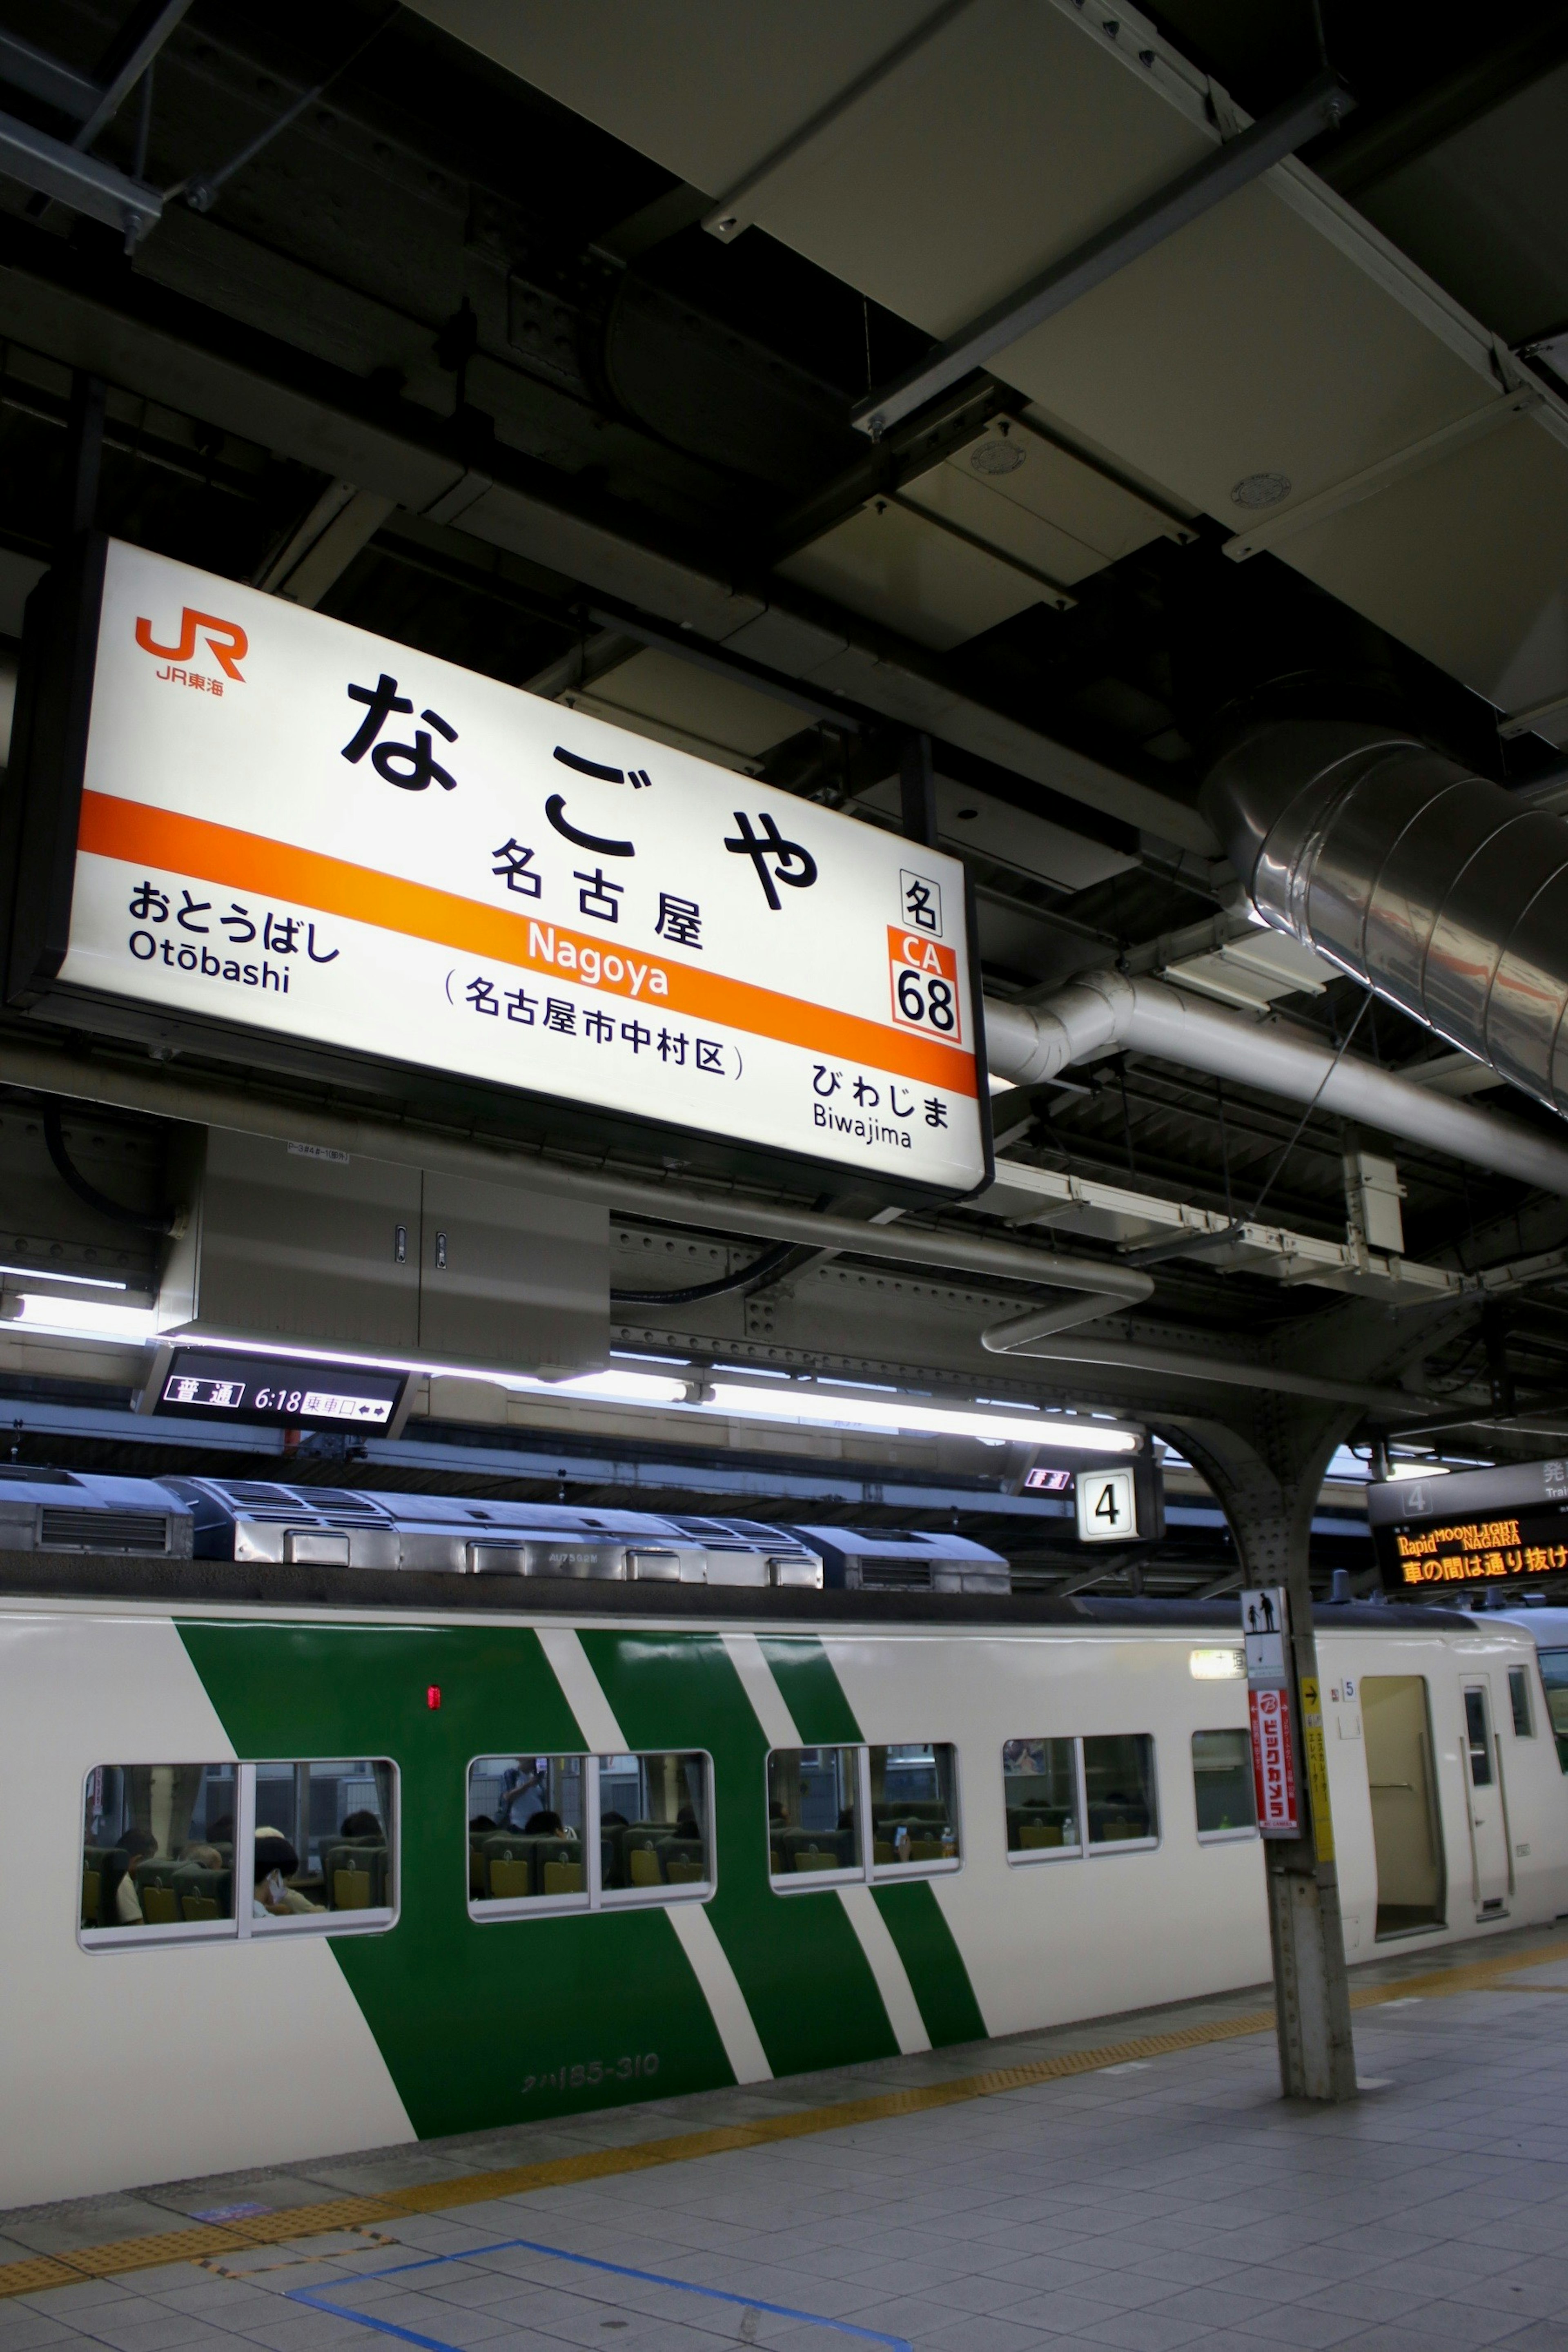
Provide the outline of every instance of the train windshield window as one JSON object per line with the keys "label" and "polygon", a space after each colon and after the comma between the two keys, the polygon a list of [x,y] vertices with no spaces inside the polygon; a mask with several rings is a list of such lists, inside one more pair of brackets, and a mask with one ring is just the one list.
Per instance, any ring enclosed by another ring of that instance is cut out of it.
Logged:
{"label": "train windshield window", "polygon": [[1253,1833],[1256,1822],[1255,1800],[1249,1736],[1242,1729],[1194,1732],[1192,1738],[1192,1759],[1198,1838],[1215,1840]]}
{"label": "train windshield window", "polygon": [[580,1756],[478,1758],[470,1768],[468,1792],[469,1886],[476,1906],[549,1904],[552,1908],[585,1908],[589,1898],[585,1836],[589,1759]]}
{"label": "train windshield window", "polygon": [[706,1889],[711,1883],[711,1833],[706,1758],[698,1752],[663,1752],[650,1754],[601,1757],[598,1760],[599,1845],[603,1893],[607,1895],[669,1897],[675,1891]]}
{"label": "train windshield window", "polygon": [[1157,1835],[1153,1738],[1144,1734],[1088,1737],[1082,1742],[1087,1823],[1091,1847],[1151,1843]]}
{"label": "train windshield window", "polygon": [[385,1759],[262,1762],[255,1767],[255,1844],[251,1916],[257,1930],[298,1929],[312,1923],[333,1929],[388,1925],[396,1909],[395,1767]]}
{"label": "train windshield window", "polygon": [[771,1877],[776,1880],[817,1879],[834,1873],[864,1874],[859,1827],[858,1749],[848,1746],[773,1750],[767,1761]]}
{"label": "train windshield window", "polygon": [[1539,1654],[1539,1663],[1546,1696],[1548,1713],[1562,1769],[1568,1774],[1568,1649],[1542,1650]]}
{"label": "train windshield window", "polygon": [[1002,1756],[1009,1856],[1033,1860],[1082,1852],[1082,1809],[1079,1783],[1077,1741],[1070,1738],[1012,1739],[1004,1743]]}
{"label": "train windshield window", "polygon": [[955,1748],[948,1744],[873,1745],[867,1749],[873,1873],[958,1863],[960,1851]]}
{"label": "train windshield window", "polygon": [[89,1772],[85,1787],[80,1904],[80,1929],[94,1940],[133,1941],[152,1936],[192,1938],[235,1934],[234,1865],[238,1772],[234,1763],[101,1765]]}
{"label": "train windshield window", "polygon": [[1524,1738],[1533,1737],[1534,1731],[1528,1672],[1525,1667],[1510,1668],[1508,1675],[1512,1726],[1515,1736]]}

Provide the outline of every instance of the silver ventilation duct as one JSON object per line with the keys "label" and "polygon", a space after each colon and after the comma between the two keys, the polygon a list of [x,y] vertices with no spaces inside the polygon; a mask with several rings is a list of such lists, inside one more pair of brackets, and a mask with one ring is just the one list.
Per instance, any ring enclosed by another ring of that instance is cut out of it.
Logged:
{"label": "silver ventilation duct", "polygon": [[1203,789],[1203,804],[1258,911],[1270,926],[1295,935],[1406,1013],[1554,1108],[1568,1109],[1568,823],[1522,806],[1515,797],[1409,735],[1352,722],[1281,721],[1258,727],[1218,762]]}

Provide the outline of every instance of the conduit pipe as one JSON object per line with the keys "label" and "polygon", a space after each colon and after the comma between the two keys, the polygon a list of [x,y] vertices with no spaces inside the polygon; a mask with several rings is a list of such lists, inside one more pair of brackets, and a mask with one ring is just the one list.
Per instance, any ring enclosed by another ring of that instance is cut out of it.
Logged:
{"label": "conduit pipe", "polygon": [[[1048,1079],[1093,1053],[1123,1047],[1321,1108],[1547,1192],[1568,1196],[1568,1147],[1498,1114],[1436,1093],[1347,1054],[1339,1056],[1310,1034],[1278,1024],[1260,1024],[1165,982],[1103,971],[1089,973],[1038,1006],[985,1001],[988,1060],[992,1073],[1023,1086]],[[1568,824],[1542,818],[1558,828],[1568,860]]]}
{"label": "conduit pipe", "polygon": [[162,1072],[79,1062],[55,1049],[7,1040],[0,1048],[0,1082],[175,1120],[287,1141],[312,1142],[367,1158],[486,1178],[496,1182],[528,1181],[653,1223],[796,1244],[900,1264],[1071,1291],[1074,1295],[1043,1313],[1045,1328],[1058,1331],[1146,1300],[1155,1286],[1151,1276],[1131,1266],[977,1235],[932,1231],[909,1223],[880,1224],[728,1196],[708,1195],[543,1160],[525,1147],[426,1133],[389,1120],[267,1101],[212,1081],[190,1082]]}
{"label": "conduit pipe", "polygon": [[1293,720],[1255,726],[1220,760],[1203,787],[1202,803],[1257,910],[1269,924],[1312,947],[1410,1015],[1554,1108],[1568,1109],[1568,826],[1404,732],[1349,722]]}

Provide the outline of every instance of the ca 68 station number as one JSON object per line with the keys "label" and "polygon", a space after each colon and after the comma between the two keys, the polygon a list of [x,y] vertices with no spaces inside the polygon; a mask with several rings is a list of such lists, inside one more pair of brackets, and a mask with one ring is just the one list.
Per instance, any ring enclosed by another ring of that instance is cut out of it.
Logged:
{"label": "ca 68 station number", "polygon": [[919,933],[890,925],[888,934],[893,1019],[900,1024],[922,1031],[949,1043],[962,1044],[956,956],[954,950]]}

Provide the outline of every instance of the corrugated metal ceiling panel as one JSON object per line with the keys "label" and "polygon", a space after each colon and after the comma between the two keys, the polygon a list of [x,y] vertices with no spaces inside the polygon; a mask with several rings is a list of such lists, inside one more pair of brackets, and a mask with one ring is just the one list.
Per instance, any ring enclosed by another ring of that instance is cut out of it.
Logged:
{"label": "corrugated metal ceiling panel", "polygon": [[[863,0],[852,11],[820,0],[415,0],[425,14],[716,197],[733,189],[825,109],[832,116],[744,197],[744,215],[937,337],[949,334],[1197,162],[1212,146],[1197,78],[1128,10],[1104,20],[1056,0],[982,0],[940,9]],[[1501,400],[1489,336],[1353,210],[1291,163],[1210,212],[1002,354],[994,371],[1177,499],[1242,523],[1236,488],[1259,475],[1284,481],[1281,508],[1323,494]],[[1568,500],[1568,462],[1552,415],[1502,431],[1276,544],[1278,553],[1479,690],[1515,706],[1568,688],[1568,657],[1548,546]],[[990,609],[977,585],[955,588],[953,615],[941,621],[942,590],[923,581],[914,593],[931,631]],[[925,26],[936,28],[878,81],[873,67]],[[942,568],[972,583],[975,571],[956,540],[941,549]],[[832,105],[862,77],[871,86],[835,116]]]}

